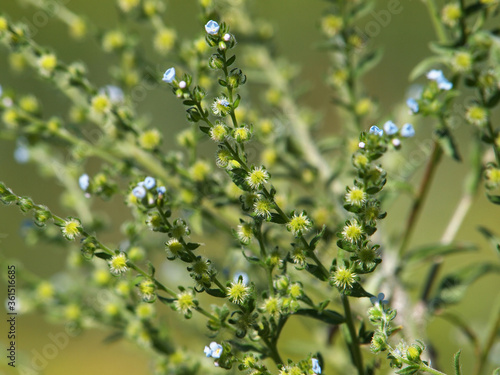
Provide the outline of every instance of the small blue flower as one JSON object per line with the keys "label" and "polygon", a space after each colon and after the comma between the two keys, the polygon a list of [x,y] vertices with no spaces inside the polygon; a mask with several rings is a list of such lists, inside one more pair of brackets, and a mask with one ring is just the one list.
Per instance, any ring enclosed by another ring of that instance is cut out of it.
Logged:
{"label": "small blue flower", "polygon": [[398,132],[398,128],[395,123],[391,121],[387,121],[384,125],[384,131],[385,131],[387,135],[392,135],[397,133]]}
{"label": "small blue flower", "polygon": [[0,97],[1,97],[3,93],[3,89],[1,84],[0,86]]}
{"label": "small blue flower", "polygon": [[153,177],[149,177],[149,176],[145,178],[144,183],[144,187],[149,190],[155,187],[156,185],[156,181]]}
{"label": "small blue flower", "polygon": [[384,300],[385,297],[384,293],[380,293],[376,296],[374,296],[370,297],[370,300],[373,305],[382,304],[386,304],[389,302],[386,300]]}
{"label": "small blue flower", "polygon": [[176,72],[174,67],[172,67],[165,71],[164,75],[162,79],[163,81],[167,83],[171,83],[175,78]]}
{"label": "small blue flower", "polygon": [[407,105],[412,113],[418,113],[419,109],[419,107],[418,103],[415,99],[411,98],[409,98],[406,102]]}
{"label": "small blue flower", "polygon": [[100,89],[99,92],[100,94],[104,94],[108,96],[108,97],[112,103],[119,103],[124,101],[124,95],[123,91],[120,87],[113,85],[107,85]]}
{"label": "small blue flower", "polygon": [[14,158],[18,163],[23,164],[27,163],[29,160],[30,155],[29,150],[23,143],[18,143],[18,144],[14,152]]}
{"label": "small blue flower", "polygon": [[211,35],[216,35],[219,31],[220,27],[218,23],[216,21],[210,20],[210,22],[209,20],[205,26],[205,28],[206,32]]}
{"label": "small blue flower", "polygon": [[132,191],[132,193],[135,197],[139,199],[143,199],[146,195],[146,189],[142,186],[136,186]]}
{"label": "small blue flower", "polygon": [[436,69],[429,71],[426,76],[429,79],[435,81],[438,85],[439,89],[446,90],[450,90],[453,86],[453,84],[446,79],[442,71],[440,70],[434,70]]}
{"label": "small blue flower", "polygon": [[241,275],[242,280],[242,284],[247,285],[248,285],[249,279],[248,274],[244,272],[239,271],[234,274],[233,281],[234,283],[238,283],[240,277]]}
{"label": "small blue flower", "polygon": [[163,195],[166,193],[166,189],[165,186],[159,186],[161,187],[157,187],[157,193]]}
{"label": "small blue flower", "polygon": [[217,359],[221,357],[223,350],[223,346],[215,342],[211,342],[209,346],[210,347],[205,346],[204,351],[206,357],[212,357]]}
{"label": "small blue flower", "polygon": [[79,178],[79,185],[82,190],[85,191],[87,190],[90,184],[90,179],[88,175],[89,174],[82,174]]}
{"label": "small blue flower", "polygon": [[318,375],[321,374],[322,371],[320,366],[319,363],[318,359],[314,358],[311,359],[312,363],[312,369],[314,373]]}
{"label": "small blue flower", "polygon": [[384,135],[383,134],[383,130],[382,130],[376,126],[375,125],[370,127],[369,132],[370,134],[374,134],[380,136]]}
{"label": "small blue flower", "polygon": [[412,124],[407,123],[403,125],[403,126],[400,133],[402,137],[412,137],[415,135],[415,131],[412,125]]}

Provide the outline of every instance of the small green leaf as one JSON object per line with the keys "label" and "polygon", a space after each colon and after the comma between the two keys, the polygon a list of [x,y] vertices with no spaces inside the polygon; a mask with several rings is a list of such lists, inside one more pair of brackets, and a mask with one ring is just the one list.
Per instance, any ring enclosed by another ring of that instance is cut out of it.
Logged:
{"label": "small green leaf", "polygon": [[99,258],[106,260],[108,260],[112,258],[112,255],[109,254],[105,252],[95,252],[94,255]]}
{"label": "small green leaf", "polygon": [[157,296],[160,301],[165,304],[168,305],[172,304],[176,299],[172,298],[168,298],[164,297],[157,295],[159,296]]}
{"label": "small green leaf", "polygon": [[367,72],[372,69],[381,61],[383,54],[383,52],[381,48],[378,49],[364,56],[360,61],[355,71],[355,76],[357,77],[361,77]]}
{"label": "small green leaf", "polygon": [[461,350],[459,350],[454,356],[454,367],[455,375],[460,375],[462,374],[461,369],[460,362],[460,358]]}
{"label": "small green leaf", "polygon": [[286,224],[287,222],[282,216],[276,213],[271,213],[271,217],[270,222],[272,222],[278,224]]}
{"label": "small green leaf", "polygon": [[229,66],[233,64],[236,59],[236,55],[234,55],[228,59],[226,63],[227,66]]}
{"label": "small green leaf", "polygon": [[196,102],[193,100],[184,100],[183,103],[185,105],[192,106],[196,105]]}
{"label": "small green leaf", "polygon": [[412,71],[409,76],[409,80],[412,81],[419,77],[420,76],[426,73],[437,65],[438,65],[447,61],[446,57],[440,56],[433,56],[428,58],[427,58],[422,61],[418,64],[415,67]]}
{"label": "small green leaf", "polygon": [[340,314],[332,310],[324,310],[320,313],[314,309],[300,309],[293,314],[296,315],[304,316],[319,320],[328,324],[336,325],[341,324],[345,322],[345,318]]}
{"label": "small green leaf", "polygon": [[190,250],[195,250],[202,244],[198,243],[192,243],[190,242],[186,244],[186,247]]}
{"label": "small green leaf", "polygon": [[105,344],[110,344],[119,340],[123,338],[124,334],[123,332],[115,332],[105,337],[102,342]]}
{"label": "small green leaf", "polygon": [[244,169],[240,168],[235,168],[235,169],[227,171],[233,182],[241,189],[245,191],[251,191],[251,190],[246,181],[247,173]]}
{"label": "small green leaf", "polygon": [[449,274],[442,279],[435,296],[430,302],[431,306],[436,307],[458,303],[462,300],[469,286],[474,283],[477,279],[490,273],[500,273],[500,266],[489,263],[477,263],[479,264],[469,265],[454,272]]}
{"label": "small green leaf", "polygon": [[326,225],[323,225],[322,229],[319,233],[314,236],[309,245],[310,250],[315,250],[316,247],[319,242],[323,236],[326,230]]}
{"label": "small green leaf", "polygon": [[405,375],[412,375],[417,373],[420,369],[420,365],[414,364],[403,368],[403,369],[396,371],[396,374]]}
{"label": "small green leaf", "polygon": [[500,195],[494,195],[486,194],[488,199],[493,203],[497,205],[500,205]]}
{"label": "small green leaf", "polygon": [[226,294],[221,290],[217,288],[213,289],[205,289],[205,290],[209,295],[220,298],[225,298],[226,296]]}
{"label": "small green leaf", "polygon": [[454,139],[452,135],[448,129],[441,129],[435,132],[438,137],[438,141],[446,155],[451,157],[458,162],[462,160],[457,147]]}
{"label": "small green leaf", "polygon": [[308,263],[305,269],[310,273],[320,280],[325,281],[327,280],[327,276],[323,274],[321,268],[315,265],[311,264]]}
{"label": "small green leaf", "polygon": [[372,297],[373,295],[364,290],[360,283],[356,282],[351,289],[348,290],[345,294],[350,296],[351,297],[361,298],[364,297]]}
{"label": "small green leaf", "polygon": [[493,232],[484,227],[479,227],[478,229],[486,238],[490,243],[490,244],[494,250],[498,252],[499,256],[500,254],[500,238],[496,236]]}

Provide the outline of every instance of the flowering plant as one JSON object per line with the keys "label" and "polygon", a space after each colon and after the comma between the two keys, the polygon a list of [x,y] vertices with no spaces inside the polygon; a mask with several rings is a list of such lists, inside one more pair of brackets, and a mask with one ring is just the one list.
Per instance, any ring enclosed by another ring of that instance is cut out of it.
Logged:
{"label": "flowering plant", "polygon": [[[129,339],[151,355],[155,374],[237,373],[290,375],[339,373],[462,374],[461,363],[471,374],[500,373],[498,358],[500,317],[496,291],[488,290],[480,304],[493,321],[479,332],[452,308],[465,298],[467,289],[483,276],[498,278],[500,248],[497,223],[478,230],[492,244],[497,257],[482,254],[484,260],[444,273],[450,255],[478,250],[476,245],[455,239],[469,211],[480,203],[483,189],[490,211],[500,203],[500,129],[494,120],[500,96],[500,44],[497,30],[499,0],[449,2],[440,9],[434,0],[425,1],[438,40],[431,43],[432,55],[417,63],[410,76],[415,83],[406,98],[401,92],[392,115],[381,116],[363,84],[363,78],[380,60],[381,54],[359,27],[370,13],[378,17],[397,13],[398,6],[389,1],[388,10],[371,11],[372,2],[331,0],[320,22],[324,48],[332,61],[328,79],[341,129],[318,137],[315,129],[322,119],[299,103],[294,69],[273,54],[271,25],[255,19],[245,2],[200,0],[200,22],[193,38],[182,36],[165,22],[165,3],[159,0],[117,0],[122,22],[119,29],[103,29],[63,4],[50,0],[24,0],[31,5],[68,25],[72,38],[94,40],[119,63],[111,63],[111,84],[98,87],[83,62],[67,62],[39,41],[32,27],[0,13],[0,38],[13,69],[31,69],[64,98],[70,114],[48,116],[41,104],[45,99],[5,86],[0,90],[1,138],[17,142],[14,158],[19,163],[33,163],[62,186],[63,208],[51,208],[17,192],[7,178],[0,185],[0,201],[17,207],[31,219],[21,230],[29,244],[54,243],[67,249],[68,264],[57,279],[47,279],[17,262],[20,290],[15,312],[39,311],[71,325],[72,335],[96,326],[109,330],[108,340]],[[443,223],[443,216],[421,215],[440,164],[453,160],[467,165],[466,185],[439,242],[431,238],[415,241],[414,231],[423,220]],[[147,90],[149,95],[163,95],[185,110],[187,127],[175,136],[182,151],[174,150],[170,112],[149,122],[140,103]],[[447,322],[468,338],[462,342],[437,346],[430,328],[434,322]],[[402,199],[410,202],[407,217],[393,228],[382,224],[387,215],[404,216]],[[121,210],[109,220],[93,208],[102,200]],[[38,371],[32,359],[18,360],[19,373]],[[145,32],[153,34],[154,58],[143,52]],[[417,142],[425,146],[421,163],[411,160]],[[309,327],[298,342],[292,340],[300,321]],[[457,352],[447,363],[437,352]],[[170,90],[173,95],[152,91],[159,87]],[[471,154],[469,162],[462,156],[465,147]],[[189,343],[181,343],[186,334],[194,336]],[[2,262],[15,262],[4,253]],[[464,143],[458,131],[468,133]]]}

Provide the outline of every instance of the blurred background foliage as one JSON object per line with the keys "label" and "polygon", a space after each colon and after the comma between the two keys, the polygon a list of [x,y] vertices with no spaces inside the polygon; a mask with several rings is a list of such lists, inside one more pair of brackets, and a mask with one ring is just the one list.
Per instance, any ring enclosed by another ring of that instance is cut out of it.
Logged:
{"label": "blurred background foliage", "polygon": [[[299,76],[304,91],[299,101],[323,117],[317,135],[336,132],[340,119],[332,103],[333,92],[325,83],[330,62],[326,53],[319,48],[321,37],[319,20],[327,5],[321,0],[255,0],[250,2],[253,12],[272,24],[274,32],[273,43],[277,54],[301,69]],[[378,100],[381,119],[391,114],[395,103],[404,102],[410,83],[408,77],[413,67],[429,54],[428,43],[436,38],[426,11],[421,1],[400,1],[402,12],[391,15],[390,21],[368,42],[374,47],[383,46],[383,60],[364,78],[368,93]],[[101,343],[108,333],[94,330],[72,339],[59,355],[48,363],[44,372],[51,375],[102,373],[144,373],[149,366],[147,357],[135,345],[122,341],[109,345]],[[438,241],[456,205],[462,191],[461,180],[467,170],[462,165],[447,158],[441,165],[415,232],[412,246]],[[64,249],[43,244],[32,247],[26,245],[20,235],[20,228],[24,219],[16,207],[3,206],[0,211],[0,249],[5,256],[19,259],[27,268],[41,277],[50,278],[65,266]],[[107,68],[114,57],[104,54],[97,42],[89,38],[82,42],[76,42],[68,36],[67,26],[55,19],[49,19],[45,26],[37,29],[36,42],[57,51],[58,58],[66,62],[84,60],[91,79],[98,87],[113,83]],[[18,165],[13,158],[15,143],[0,140],[0,179],[20,195],[29,195],[37,202],[45,204],[63,216],[71,214],[60,203],[62,190],[54,180],[44,178],[32,164]],[[147,92],[143,100],[136,102],[139,113],[147,114],[153,125],[162,131],[164,139],[163,149],[178,148],[174,136],[187,125],[184,109],[162,84]],[[478,252],[450,258],[442,269],[443,274],[457,267],[466,265],[480,257],[485,260],[495,257],[487,243],[477,230],[477,226],[482,225],[498,230],[500,226],[498,209],[487,202],[482,191],[476,204],[469,213],[456,239],[476,242],[480,248]],[[61,102],[68,100],[40,79],[29,69],[19,72],[11,69],[6,49],[0,49],[0,85],[13,88],[21,94],[32,93],[41,101],[44,113],[68,116],[60,112]],[[451,309],[457,311],[479,331],[486,327],[492,306],[486,306],[489,295],[497,293],[500,276],[488,275],[478,281],[467,293],[466,302]],[[40,351],[49,340],[47,334],[63,331],[63,326],[48,322],[41,316],[33,314],[18,319],[19,356],[31,357],[34,350]],[[176,29],[180,38],[197,34],[203,25],[197,17],[198,5],[196,0],[167,1],[166,24]],[[439,363],[445,371],[451,369],[451,357],[467,340],[443,320],[437,319],[428,326],[432,345],[441,348]],[[84,15],[102,28],[115,27],[120,20],[113,1],[81,0],[65,0],[66,6],[75,12]],[[403,229],[403,218],[407,216],[409,200],[402,196],[390,207],[384,207],[390,213],[381,230],[396,232]],[[20,0],[1,1],[0,10],[16,21],[32,21],[36,10]],[[109,202],[95,201],[92,210],[106,213],[109,222],[131,215],[117,196]],[[310,331],[310,321],[297,320],[288,326],[283,340],[291,348],[301,341],[300,335]],[[431,130],[422,123],[417,129],[417,138],[404,147],[416,147],[431,136]],[[150,36],[138,30],[144,51],[152,57],[153,42]],[[408,279],[419,286],[428,265],[420,265]],[[112,225],[103,240],[117,243],[119,239],[118,227]],[[467,148],[467,133],[464,128],[458,129],[459,142],[465,156]],[[173,65],[168,56],[164,59],[152,58],[160,71]],[[366,23],[375,19],[376,12],[386,7],[386,1],[378,1],[375,10],[365,18]],[[468,373],[472,352],[465,351],[462,358],[464,373]],[[500,366],[500,344],[492,352]],[[181,345],[192,345],[186,334]],[[336,355],[333,345],[324,355]],[[157,257],[157,269],[166,259]],[[0,289],[0,300],[4,300],[5,287]],[[416,184],[419,180],[421,170],[413,178]],[[317,335],[327,336],[327,332],[317,331]],[[203,346],[190,350],[202,352]],[[4,343],[5,335],[2,331],[0,338]]]}

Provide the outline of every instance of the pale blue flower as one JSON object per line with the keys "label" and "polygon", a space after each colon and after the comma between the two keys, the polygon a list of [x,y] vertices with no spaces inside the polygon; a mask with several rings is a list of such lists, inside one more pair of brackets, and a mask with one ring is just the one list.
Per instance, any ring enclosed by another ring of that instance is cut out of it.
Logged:
{"label": "pale blue flower", "polygon": [[320,366],[319,363],[318,359],[314,358],[311,359],[312,365],[312,369],[314,373],[318,375],[321,374],[322,371]]}
{"label": "pale blue flower", "polygon": [[412,124],[407,123],[403,125],[403,126],[400,133],[402,137],[412,137],[415,135],[415,131],[412,125]]}
{"label": "pale blue flower", "polygon": [[164,75],[162,79],[163,81],[167,83],[171,83],[175,78],[176,72],[174,67],[172,67],[165,71]]}
{"label": "pale blue flower", "polygon": [[23,164],[27,163],[29,160],[30,155],[29,150],[23,143],[18,143],[18,144],[14,152],[14,158],[18,163]]}
{"label": "pale blue flower", "polygon": [[105,94],[109,98],[112,103],[119,103],[124,101],[124,95],[123,91],[120,87],[112,85],[107,85],[100,89],[99,92],[101,94]]}
{"label": "pale blue flower", "polygon": [[87,190],[90,184],[90,179],[88,175],[89,174],[82,174],[79,178],[79,185],[82,190],[85,191]]}
{"label": "pale blue flower", "polygon": [[413,98],[409,98],[406,102],[407,105],[412,113],[417,113],[419,110],[419,106],[418,102],[414,99]]}
{"label": "pale blue flower", "polygon": [[135,197],[139,199],[143,199],[146,195],[146,189],[142,186],[136,186],[132,191],[132,193]]}
{"label": "pale blue flower", "polygon": [[438,85],[439,89],[445,90],[449,90],[453,87],[452,83],[447,80],[441,70],[434,70],[436,69],[429,71],[426,76],[429,79],[435,81]]}
{"label": "pale blue flower", "polygon": [[382,304],[388,304],[388,301],[383,299],[385,298],[385,297],[384,293],[380,293],[376,296],[374,296],[370,297],[370,300],[373,305]]}
{"label": "pale blue flower", "polygon": [[165,186],[159,186],[161,187],[157,187],[157,193],[163,195],[166,193],[166,189]]}
{"label": "pale blue flower", "polygon": [[204,351],[206,357],[212,357],[217,359],[221,357],[223,350],[223,349],[222,345],[221,345],[216,342],[211,342],[209,346],[205,346]]}
{"label": "pale blue flower", "polygon": [[238,283],[240,277],[241,275],[242,280],[242,284],[244,285],[248,285],[249,279],[248,274],[244,272],[239,271],[234,274],[233,281],[234,283]]}
{"label": "pale blue flower", "polygon": [[206,32],[211,35],[216,35],[219,31],[220,27],[218,23],[216,21],[210,20],[210,22],[209,20],[205,26],[205,28]]}
{"label": "pale blue flower", "polygon": [[370,127],[369,132],[369,133],[374,134],[380,136],[384,135],[383,134],[383,130],[382,130],[376,126],[374,125]]}
{"label": "pale blue flower", "polygon": [[0,97],[1,97],[3,93],[3,89],[1,84],[0,86]]}
{"label": "pale blue flower", "polygon": [[398,132],[398,128],[395,123],[391,121],[387,121],[384,125],[384,131],[385,131],[387,135],[392,135],[397,133]]}
{"label": "pale blue flower", "polygon": [[145,178],[144,182],[144,186],[148,191],[156,186],[156,181],[153,177],[149,177],[149,176]]}

